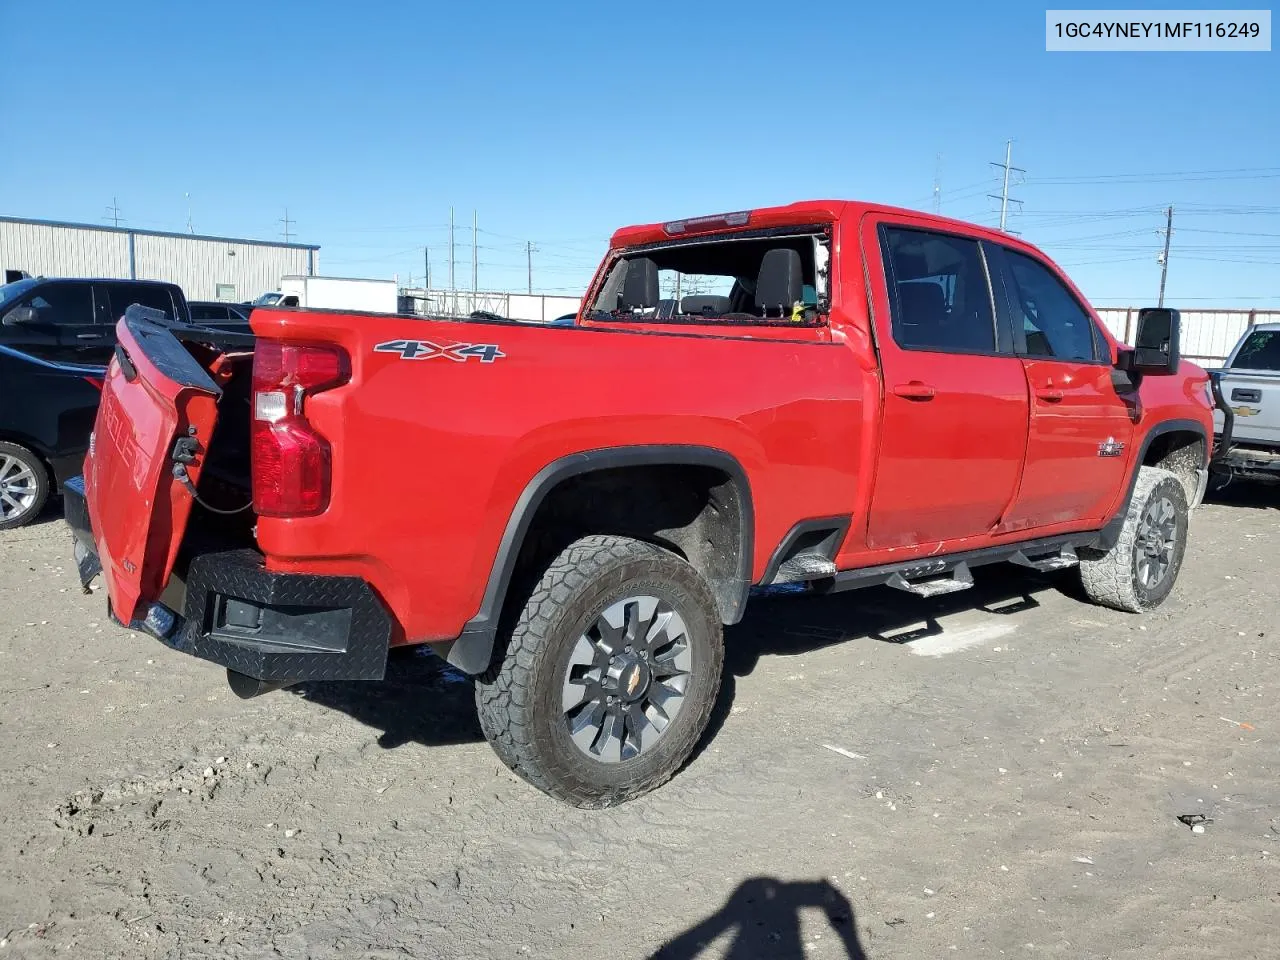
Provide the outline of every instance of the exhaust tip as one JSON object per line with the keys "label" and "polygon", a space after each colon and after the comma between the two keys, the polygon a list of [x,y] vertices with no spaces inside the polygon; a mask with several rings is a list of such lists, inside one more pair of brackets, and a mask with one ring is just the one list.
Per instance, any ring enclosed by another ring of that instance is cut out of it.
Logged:
{"label": "exhaust tip", "polygon": [[231,669],[227,669],[227,679],[232,692],[241,699],[250,699],[282,688],[298,682],[294,680],[268,681],[252,677]]}

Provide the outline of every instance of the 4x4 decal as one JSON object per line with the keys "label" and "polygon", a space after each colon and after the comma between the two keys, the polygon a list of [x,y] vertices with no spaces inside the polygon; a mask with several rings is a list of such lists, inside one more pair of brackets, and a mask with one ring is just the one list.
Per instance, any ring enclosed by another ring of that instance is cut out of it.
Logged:
{"label": "4x4 decal", "polygon": [[489,363],[506,356],[496,344],[476,344],[460,343],[449,345],[442,345],[427,341],[399,339],[381,342],[374,346],[374,352],[398,353],[403,360],[423,360],[443,358],[458,362],[463,362],[477,357],[483,363]]}

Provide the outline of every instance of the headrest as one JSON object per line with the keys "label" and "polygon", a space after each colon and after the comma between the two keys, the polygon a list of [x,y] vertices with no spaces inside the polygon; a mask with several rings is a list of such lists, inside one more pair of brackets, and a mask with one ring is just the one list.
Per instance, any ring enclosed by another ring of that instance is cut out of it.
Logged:
{"label": "headrest", "polygon": [[903,322],[915,324],[937,322],[945,316],[946,306],[943,291],[939,284],[932,282],[906,282],[897,284]]}
{"label": "headrest", "polygon": [[794,303],[801,300],[803,283],[801,258],[797,251],[787,248],[775,248],[766,252],[760,265],[755,295],[755,305],[762,309],[780,308],[785,311],[790,309]]}
{"label": "headrest", "polygon": [[619,308],[625,310],[647,309],[657,306],[659,299],[659,285],[658,270],[654,261],[646,257],[630,258],[626,263],[627,270],[619,300]]}
{"label": "headrest", "polygon": [[680,302],[680,313],[688,315],[718,316],[730,312],[731,308],[730,298],[726,296],[706,295],[691,295],[683,298]]}

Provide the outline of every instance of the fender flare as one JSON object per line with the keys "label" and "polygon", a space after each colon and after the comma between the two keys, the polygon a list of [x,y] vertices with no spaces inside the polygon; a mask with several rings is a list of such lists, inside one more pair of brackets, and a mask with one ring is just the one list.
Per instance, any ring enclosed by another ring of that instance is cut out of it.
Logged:
{"label": "fender flare", "polygon": [[1133,463],[1129,478],[1125,495],[1117,511],[1097,534],[1096,548],[1109,551],[1119,539],[1139,473],[1152,442],[1161,436],[1177,432],[1187,432],[1197,434],[1205,445],[1206,467],[1211,453],[1211,444],[1202,423],[1196,420],[1184,419],[1176,419],[1158,422],[1145,435]]}
{"label": "fender flare", "polygon": [[640,466],[704,466],[723,470],[737,489],[740,504],[739,541],[736,575],[728,584],[713,585],[725,624],[737,623],[742,617],[751,586],[754,557],[754,511],[749,479],[739,460],[722,449],[693,445],[637,445],[590,450],[561,457],[541,469],[527,484],[514,505],[491,567],[479,611],[466,623],[448,651],[447,662],[466,673],[476,675],[484,672],[491,663],[499,620],[518,557],[533,519],[549,492],[565,479],[602,470]]}

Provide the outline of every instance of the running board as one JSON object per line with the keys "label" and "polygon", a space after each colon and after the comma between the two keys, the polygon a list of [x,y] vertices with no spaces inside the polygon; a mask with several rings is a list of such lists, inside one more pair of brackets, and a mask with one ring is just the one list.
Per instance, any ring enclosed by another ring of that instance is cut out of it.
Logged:
{"label": "running board", "polygon": [[[1077,549],[1084,547],[1096,547],[1099,542],[1099,531],[1089,531],[998,545],[947,555],[903,561],[871,567],[856,567],[839,571],[834,576],[811,582],[811,589],[821,593],[845,591],[879,585],[888,585],[922,596],[934,596],[966,589],[966,581],[972,582],[970,569],[1000,562],[1014,562],[1033,569],[1051,571],[1078,564]],[[964,572],[946,576],[964,567]]]}
{"label": "running board", "polygon": [[1028,557],[1023,550],[1019,550],[1009,558],[1008,562],[1040,572],[1051,572],[1077,566],[1080,561],[1072,544],[1064,544],[1059,553],[1034,557]]}
{"label": "running board", "polygon": [[973,577],[966,563],[960,562],[951,571],[951,576],[932,579],[914,581],[907,579],[903,572],[893,572],[886,581],[887,586],[923,597],[931,597],[944,595],[968,589],[974,586]]}

